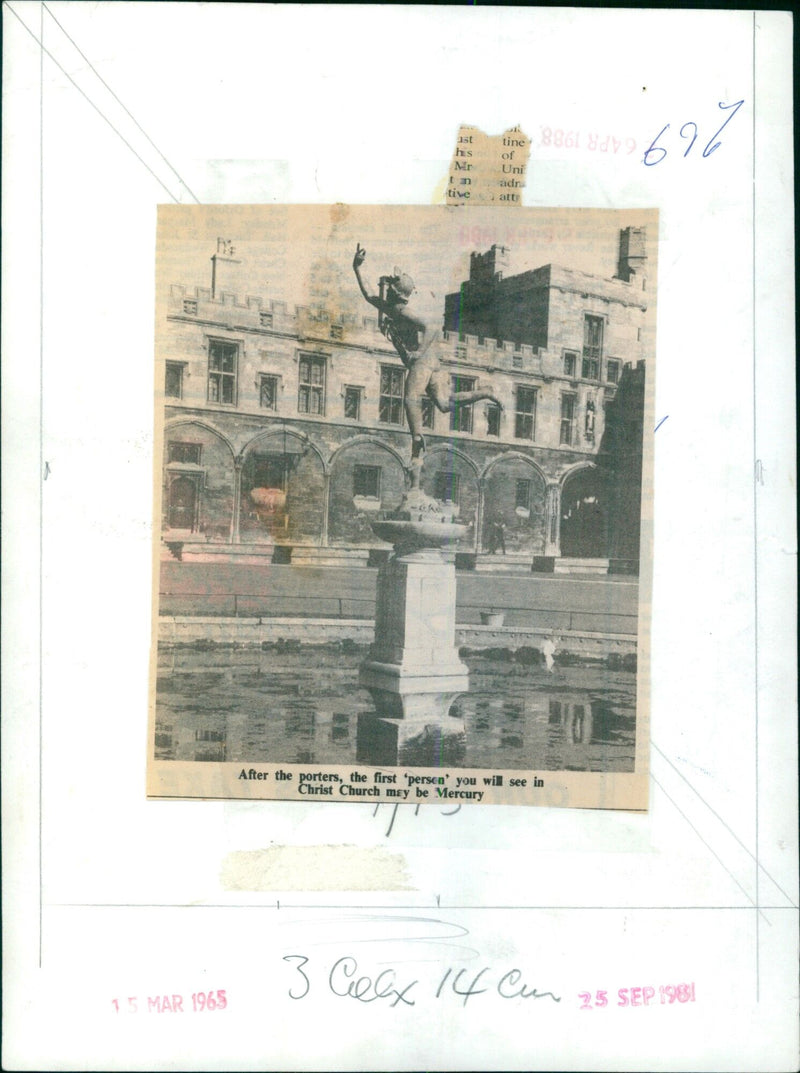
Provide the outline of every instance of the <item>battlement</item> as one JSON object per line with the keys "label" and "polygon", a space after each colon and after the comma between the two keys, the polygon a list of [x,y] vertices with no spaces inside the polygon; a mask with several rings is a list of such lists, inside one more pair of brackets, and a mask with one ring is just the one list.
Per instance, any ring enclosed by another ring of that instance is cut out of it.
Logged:
{"label": "battlement", "polygon": [[538,350],[527,344],[517,344],[513,342],[467,334],[461,334],[451,331],[443,331],[444,342],[464,351],[467,357],[472,356],[495,356],[499,354],[518,355],[532,359],[538,356]]}
{"label": "battlement", "polygon": [[[395,355],[394,349],[379,330],[377,317],[358,315],[349,311],[332,314],[322,307],[299,305],[289,308],[286,302],[249,294],[242,296],[225,291],[212,298],[209,288],[172,284],[169,291],[169,315],[205,323],[212,322],[230,330],[261,332],[344,345],[356,346]],[[530,345],[445,331],[439,346],[440,357],[445,361],[465,363],[488,368],[519,369],[536,372],[541,370],[541,354]]]}
{"label": "battlement", "polygon": [[385,347],[389,346],[379,329],[377,317],[359,315],[348,311],[333,313],[321,306],[297,305],[290,308],[285,301],[247,294],[242,296],[224,290],[212,298],[210,288],[172,284],[169,289],[169,315],[193,318],[206,322],[211,321],[231,329],[268,332],[301,337],[323,335],[332,342],[342,342],[375,348],[382,342]]}

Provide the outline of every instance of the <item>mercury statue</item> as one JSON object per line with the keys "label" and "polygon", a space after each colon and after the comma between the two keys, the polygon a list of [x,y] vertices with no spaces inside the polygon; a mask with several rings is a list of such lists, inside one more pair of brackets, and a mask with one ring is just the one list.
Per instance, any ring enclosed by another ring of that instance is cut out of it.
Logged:
{"label": "mercury statue", "polygon": [[474,390],[452,391],[450,374],[441,367],[437,351],[441,333],[437,326],[424,318],[416,311],[412,299],[415,289],[412,278],[395,267],[393,276],[381,277],[380,294],[372,293],[361,272],[367,251],[358,244],[352,265],[363,297],[379,311],[379,325],[398,353],[407,371],[406,377],[404,406],[412,439],[412,489],[418,488],[425,446],[422,430],[422,398],[427,395],[441,412],[452,413],[457,405],[489,400],[502,409],[502,405],[490,386],[478,378]]}

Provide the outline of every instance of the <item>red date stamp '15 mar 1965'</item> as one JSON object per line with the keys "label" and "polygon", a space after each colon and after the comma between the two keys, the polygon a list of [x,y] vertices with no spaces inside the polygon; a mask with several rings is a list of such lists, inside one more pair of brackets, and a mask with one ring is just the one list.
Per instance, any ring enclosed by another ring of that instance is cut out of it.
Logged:
{"label": "red date stamp '15 mar 1965'", "polygon": [[141,998],[133,996],[120,999],[114,998],[110,1000],[115,1013],[125,1012],[129,1014],[144,1012],[151,1014],[198,1012],[224,1010],[228,1004],[225,989],[193,993],[187,998],[179,994],[162,994]]}

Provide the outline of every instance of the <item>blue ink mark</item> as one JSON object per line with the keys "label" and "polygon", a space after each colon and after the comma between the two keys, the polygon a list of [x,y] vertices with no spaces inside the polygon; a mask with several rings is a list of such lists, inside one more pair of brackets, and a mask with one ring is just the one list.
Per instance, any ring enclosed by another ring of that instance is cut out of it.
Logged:
{"label": "blue ink mark", "polygon": [[[724,122],[712,136],[707,143],[702,153],[704,159],[713,154],[721,145],[721,141],[716,140],[744,103],[744,98],[736,102],[729,104],[718,102],[718,107],[724,111],[731,110]],[[667,123],[660,131],[645,151],[642,162],[645,166],[652,167],[662,162],[668,154],[668,150],[663,146],[656,144],[659,140],[670,128],[671,124]],[[681,138],[686,139],[689,135],[684,132],[690,127],[695,128],[688,147],[682,155],[686,158],[694,145],[699,133],[697,123],[692,120],[688,120],[680,127],[679,134]]]}
{"label": "blue ink mark", "polygon": [[661,426],[666,421],[669,416],[668,414],[661,419],[655,427],[654,432],[654,433],[658,431],[658,430]]}
{"label": "blue ink mark", "polygon": [[697,124],[693,121],[686,121],[680,129],[680,136],[684,138],[687,136],[684,133],[685,128],[689,126],[694,127],[694,134],[690,143],[684,154],[684,158],[687,156],[697,138],[698,130]]}
{"label": "blue ink mark", "polygon": [[[656,146],[656,142],[669,128],[670,124],[668,123],[662,129],[653,141],[648,149],[644,152],[643,163],[647,166],[654,166],[662,161],[667,156],[667,150],[660,146]],[[660,152],[662,155],[656,160],[648,160],[649,153]]]}

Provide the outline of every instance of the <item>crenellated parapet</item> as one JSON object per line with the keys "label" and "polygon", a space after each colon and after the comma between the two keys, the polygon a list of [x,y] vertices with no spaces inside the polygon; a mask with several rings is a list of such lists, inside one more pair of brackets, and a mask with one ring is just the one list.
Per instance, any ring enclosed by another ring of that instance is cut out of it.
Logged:
{"label": "crenellated parapet", "polygon": [[[377,316],[363,316],[351,311],[332,312],[322,306],[288,305],[285,301],[247,294],[242,296],[223,290],[213,297],[209,288],[174,284],[169,288],[168,319],[186,326],[195,324],[205,330],[220,329],[253,337],[259,346],[269,346],[269,338],[311,346],[316,350],[334,352],[341,349],[372,354],[386,361],[400,362],[395,349],[379,329]],[[443,331],[437,349],[442,365],[455,371],[459,367],[470,373],[551,380],[564,379],[563,342],[554,337],[549,347],[538,346],[469,333]],[[554,266],[547,266],[548,277],[556,285],[568,286],[585,299],[589,292],[579,290],[581,286],[591,284],[596,291],[609,282],[613,291],[615,283],[560,269],[553,275]],[[609,352],[623,361],[631,356],[630,349],[621,344]],[[570,344],[578,350],[583,339],[577,333]],[[629,291],[628,284],[617,282],[617,286]]]}
{"label": "crenellated parapet", "polygon": [[169,287],[169,318],[223,326],[231,330],[295,337],[302,340],[310,338],[320,342],[344,343],[361,348],[393,350],[379,329],[377,317],[363,316],[347,311],[332,313],[323,307],[304,305],[289,306],[285,301],[247,294],[242,296],[223,290],[213,298],[209,288],[173,284]]}
{"label": "crenellated parapet", "polygon": [[[173,320],[224,327],[229,330],[281,336],[330,345],[338,344],[396,356],[394,349],[379,329],[377,317],[360,315],[347,311],[332,314],[328,309],[305,305],[288,306],[286,302],[253,295],[240,296],[224,290],[213,298],[209,288],[172,284],[169,290],[168,317]],[[444,364],[462,364],[479,367],[488,371],[542,373],[541,351],[529,345],[444,331],[439,346],[439,355]]]}
{"label": "crenellated parapet", "polygon": [[449,331],[443,332],[440,356],[444,364],[464,364],[477,366],[489,372],[494,371],[512,373],[524,372],[533,373],[543,373],[541,353],[539,349],[526,344],[516,344],[510,341]]}

